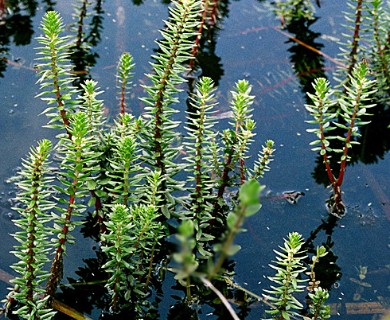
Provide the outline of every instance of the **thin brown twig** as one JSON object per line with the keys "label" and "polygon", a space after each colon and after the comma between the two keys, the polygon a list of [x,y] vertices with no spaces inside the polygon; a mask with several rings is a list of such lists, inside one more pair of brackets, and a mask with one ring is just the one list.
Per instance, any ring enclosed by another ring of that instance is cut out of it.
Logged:
{"label": "thin brown twig", "polygon": [[346,68],[346,65],[338,60],[333,58],[320,50],[319,50],[312,46],[296,38],[284,31],[280,30],[280,27],[275,26],[271,27],[271,28],[285,36],[297,43],[310,50],[326,58],[336,64],[344,68]]}
{"label": "thin brown twig", "polygon": [[230,304],[220,291],[208,280],[204,277],[200,277],[200,279],[206,287],[210,288],[219,298],[226,308],[234,320],[240,320],[236,313]]}

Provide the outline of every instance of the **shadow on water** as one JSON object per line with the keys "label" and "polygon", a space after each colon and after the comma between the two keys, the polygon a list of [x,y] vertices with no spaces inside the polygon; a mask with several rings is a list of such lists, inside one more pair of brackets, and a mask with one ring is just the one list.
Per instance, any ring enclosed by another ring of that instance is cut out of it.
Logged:
{"label": "shadow on water", "polygon": [[[100,250],[99,233],[90,214],[82,228],[80,237],[89,238],[95,245],[92,258],[82,258],[75,273],[66,277],[68,283],[61,286],[56,298],[81,312],[94,315],[94,319],[121,319],[132,317],[129,313],[133,306],[124,310],[125,314],[112,315],[108,309],[109,297],[104,285],[108,275],[101,268],[105,258]],[[76,1],[74,31],[76,35],[70,58],[73,65],[73,71],[76,78],[75,84],[79,85],[91,77],[90,69],[97,64],[101,55],[97,48],[103,40],[105,17],[105,4],[110,5],[102,0],[94,1]],[[9,65],[19,64],[18,58],[12,57],[11,46],[29,46],[35,33],[33,20],[40,2],[44,11],[56,9],[57,1],[8,1],[0,0],[0,76],[6,80],[6,70]],[[148,298],[155,310],[150,310],[150,319],[159,318],[159,312],[164,313],[167,319],[197,319],[198,314],[213,315],[213,319],[228,319],[228,314],[224,306],[209,291],[202,292],[201,300],[189,305],[183,301],[183,288],[175,283],[172,274],[165,272],[162,265],[159,277],[165,278],[164,285],[156,280],[152,292]],[[286,29],[292,36],[287,42],[290,61],[297,76],[303,94],[312,91],[311,81],[317,77],[326,77],[327,73],[323,56],[317,53],[325,47],[318,39],[322,34],[309,29],[318,21],[296,20],[289,24]],[[340,233],[342,222],[333,216],[329,216],[311,231],[304,244],[309,253],[314,253],[318,245],[324,245],[329,251],[328,255],[320,261],[315,271],[322,286],[332,291],[346,274],[351,274],[351,268],[346,265],[350,260],[340,258],[343,239],[334,233]],[[193,86],[199,76],[210,76],[218,85],[229,72],[231,66],[224,66],[222,57],[217,54],[218,40],[220,36],[220,29],[229,15],[230,1],[221,2],[218,19],[202,31],[204,35],[189,84],[189,91],[192,92]],[[380,104],[373,111],[370,124],[362,129],[360,144],[352,149],[350,165],[365,164],[374,164],[384,159],[389,149],[389,132],[390,112],[388,107]],[[215,284],[228,300],[234,302],[238,314],[241,319],[256,319],[264,307],[240,290],[233,289],[224,282],[220,281]],[[327,186],[328,182],[322,164],[322,159],[317,157],[315,169],[312,174],[317,184]],[[371,295],[372,300],[378,297],[377,292],[383,297],[390,295],[379,283]],[[382,272],[387,276],[382,259],[380,261],[373,264],[371,272]],[[225,269],[233,273],[237,263],[250,263],[250,261],[231,261],[226,262]],[[10,278],[7,272],[1,271],[9,266],[0,265],[0,280],[5,284]],[[348,228],[349,236],[359,237],[356,233],[359,227]],[[383,206],[390,206],[387,195],[381,197]],[[299,44],[294,38],[317,50],[317,52]],[[133,0],[134,5],[140,6],[145,1]],[[2,209],[12,210],[8,202]],[[55,319],[69,319],[59,315]],[[388,221],[383,218],[383,225],[388,225]],[[1,295],[7,294],[0,290]]]}

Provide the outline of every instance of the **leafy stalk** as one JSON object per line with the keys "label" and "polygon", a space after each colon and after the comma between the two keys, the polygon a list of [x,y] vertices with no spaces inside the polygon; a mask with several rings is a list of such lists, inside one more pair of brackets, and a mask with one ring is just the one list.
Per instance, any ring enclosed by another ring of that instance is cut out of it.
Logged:
{"label": "leafy stalk", "polygon": [[361,120],[362,116],[367,115],[367,109],[375,106],[375,104],[369,104],[376,89],[373,89],[374,81],[368,79],[368,72],[369,74],[368,66],[364,63],[359,63],[353,71],[350,77],[351,87],[344,87],[347,91],[347,95],[341,99],[339,101],[342,111],[341,115],[347,125],[335,124],[343,129],[347,129],[346,137],[338,137],[338,139],[344,142],[344,147],[342,153],[340,171],[337,181],[337,185],[341,186],[344,176],[346,165],[348,158],[348,151],[352,146],[352,144],[356,144],[357,142],[352,140],[353,138],[361,136],[361,135],[356,128],[368,124],[369,122]]}
{"label": "leafy stalk", "polygon": [[366,27],[373,28],[373,36],[374,40],[372,52],[372,66],[373,72],[378,83],[377,84],[379,93],[383,95],[388,99],[390,95],[390,56],[389,37],[390,13],[382,7],[386,6],[383,0],[375,0],[371,1],[372,8],[369,10],[372,22]]}
{"label": "leafy stalk", "polygon": [[188,113],[187,139],[184,143],[187,153],[186,159],[187,165],[186,169],[189,173],[188,181],[189,185],[188,190],[190,194],[188,200],[189,213],[183,214],[182,219],[193,219],[194,226],[196,231],[196,241],[198,250],[200,250],[202,257],[206,257],[211,254],[204,250],[204,246],[215,237],[204,230],[209,227],[210,220],[213,218],[211,214],[213,199],[216,199],[213,195],[213,188],[215,188],[216,184],[212,177],[213,166],[212,161],[213,156],[210,152],[212,148],[213,141],[217,134],[212,130],[215,123],[214,117],[212,116],[215,103],[214,88],[212,80],[206,77],[202,77],[196,87],[195,93],[190,102],[193,111]]}
{"label": "leafy stalk", "polygon": [[11,281],[15,284],[14,292],[11,294],[12,298],[17,300],[22,306],[17,310],[17,314],[26,319],[49,319],[53,317],[55,313],[51,308],[46,308],[45,305],[47,298],[44,294],[45,290],[42,286],[49,276],[48,272],[44,270],[44,265],[49,261],[48,257],[48,253],[50,246],[49,238],[51,237],[49,230],[46,225],[51,219],[50,211],[54,208],[54,202],[50,199],[52,193],[49,189],[49,185],[53,179],[49,174],[49,163],[48,159],[51,148],[51,142],[48,140],[43,140],[39,142],[37,147],[31,149],[28,159],[23,160],[23,168],[19,174],[21,180],[17,184],[20,191],[16,199],[23,205],[15,209],[20,213],[21,218],[14,221],[16,226],[21,230],[15,233],[14,237],[19,243],[13,252],[15,256],[20,260],[11,267],[20,275]]}
{"label": "leafy stalk", "polygon": [[245,180],[244,174],[246,169],[244,160],[245,161],[247,146],[253,136],[254,123],[251,118],[251,108],[254,98],[250,93],[252,88],[246,80],[241,80],[236,83],[235,90],[231,92],[233,97],[231,104],[234,117],[234,122],[230,123],[233,129],[224,130],[223,135],[225,145],[224,156],[224,162],[217,193],[217,202],[214,207],[213,216],[216,217],[221,209],[221,202],[225,191],[228,186],[234,185],[235,177],[230,176],[231,172],[233,172],[238,161],[238,163],[240,174],[240,184],[242,184]]}
{"label": "leafy stalk", "polygon": [[232,245],[237,233],[242,232],[241,228],[245,218],[250,217],[260,210],[261,206],[259,201],[260,193],[264,187],[260,186],[259,182],[255,180],[251,180],[244,183],[241,187],[239,193],[239,202],[234,211],[230,212],[227,218],[227,226],[228,228],[225,236],[220,244],[214,246],[214,249],[219,255],[214,265],[208,273],[208,278],[209,280],[214,278],[220,270],[226,258],[235,254],[240,250],[240,245]]}
{"label": "leafy stalk", "polygon": [[93,174],[99,171],[97,164],[98,152],[92,150],[93,142],[93,138],[88,135],[89,124],[87,115],[81,111],[74,114],[71,120],[68,130],[72,137],[70,140],[67,136],[62,136],[58,151],[61,159],[61,168],[64,170],[59,178],[61,185],[55,187],[62,195],[59,201],[63,203],[63,206],[58,207],[59,214],[54,214],[55,224],[55,232],[58,233],[58,241],[56,245],[55,254],[51,268],[51,275],[46,288],[46,292],[51,298],[54,294],[58,283],[62,276],[62,270],[63,256],[66,251],[66,244],[74,242],[70,232],[80,223],[73,221],[72,216],[79,215],[85,210],[85,205],[82,204],[82,199],[86,197],[88,193],[88,181],[93,180]]}
{"label": "leafy stalk", "polygon": [[111,305],[114,311],[118,308],[118,305],[124,297],[124,292],[126,292],[128,283],[128,273],[132,271],[135,268],[129,262],[129,258],[136,249],[131,245],[135,236],[131,234],[131,230],[134,226],[134,221],[130,219],[131,217],[128,209],[123,204],[118,204],[113,207],[109,216],[110,220],[106,223],[108,232],[103,235],[105,245],[101,248],[107,255],[108,260],[103,267],[110,275],[106,285],[111,296]]}
{"label": "leafy stalk", "polygon": [[88,134],[96,139],[96,148],[100,144],[102,139],[103,139],[102,134],[103,127],[105,123],[104,113],[103,106],[103,101],[96,98],[103,93],[98,86],[97,82],[93,80],[86,80],[84,84],[81,84],[81,88],[83,89],[81,100],[80,110],[83,110],[86,114],[88,118],[88,125],[89,123]]}
{"label": "leafy stalk", "polygon": [[309,285],[306,289],[310,292],[313,292],[315,289],[319,287],[320,282],[316,280],[315,269],[315,267],[318,262],[320,258],[324,257],[327,253],[326,248],[323,246],[320,247],[317,247],[316,253],[317,254],[312,257],[312,262],[310,266],[310,271],[306,273],[309,277]]}
{"label": "leafy stalk", "polygon": [[[356,3],[355,16],[353,36],[352,37],[351,50],[349,54],[349,61],[348,65],[347,74],[348,76],[352,75],[352,72],[355,67],[355,66],[358,61],[357,55],[359,46],[360,34],[361,21],[362,19],[363,0],[357,0]],[[347,82],[343,84],[345,88],[348,87],[348,81],[350,80],[350,76],[346,78]]]}
{"label": "leafy stalk", "polygon": [[71,84],[74,78],[70,76],[69,56],[68,51],[69,45],[69,37],[60,35],[64,28],[62,19],[56,11],[50,11],[45,14],[42,20],[41,28],[45,35],[36,38],[42,46],[38,48],[38,53],[40,57],[36,59],[39,61],[38,68],[40,76],[38,83],[41,83],[41,89],[48,90],[42,92],[38,95],[49,105],[54,105],[47,108],[44,112],[50,118],[47,127],[65,129],[70,139],[72,134],[67,130],[70,123],[68,114],[73,108],[73,104],[72,95],[76,92]]}
{"label": "leafy stalk", "polygon": [[[170,193],[172,189],[176,188],[177,182],[172,180],[177,171],[177,166],[172,162],[173,158],[177,153],[177,148],[173,148],[173,142],[178,137],[174,129],[178,126],[178,122],[172,120],[171,117],[176,111],[170,106],[174,103],[178,102],[176,95],[179,91],[178,87],[184,80],[180,75],[187,69],[181,64],[185,61],[191,59],[190,51],[193,45],[192,39],[196,34],[194,31],[198,23],[199,1],[187,0],[185,1],[173,2],[174,6],[170,8],[170,20],[166,22],[166,28],[161,33],[164,39],[158,43],[162,52],[159,56],[155,56],[156,62],[152,64],[155,73],[148,76],[153,84],[145,87],[149,97],[142,99],[147,105],[147,114],[146,116],[150,123],[147,127],[151,128],[145,135],[147,150],[147,158],[150,164],[161,172],[162,181],[160,185],[163,197],[162,200],[165,204],[169,203]],[[169,215],[168,211],[164,209],[164,214]]]}
{"label": "leafy stalk", "polygon": [[133,75],[132,72],[135,66],[132,55],[128,52],[124,52],[121,56],[118,64],[117,71],[117,86],[119,90],[120,112],[120,114],[124,114],[126,111],[126,96],[128,95],[131,84],[131,79]]}
{"label": "leafy stalk", "polygon": [[258,159],[255,162],[252,175],[251,178],[254,179],[262,178],[264,175],[264,173],[270,170],[269,164],[273,159],[273,154],[275,150],[273,147],[274,147],[274,141],[270,140],[267,140],[265,144],[262,148],[258,155]]}
{"label": "leafy stalk", "polygon": [[330,310],[330,306],[325,305],[325,304],[329,297],[329,292],[325,289],[323,289],[320,287],[314,289],[314,292],[310,293],[309,294],[309,298],[310,298],[312,302],[309,309],[310,315],[310,319],[317,320],[327,319],[331,317]]}
{"label": "leafy stalk", "polygon": [[307,129],[307,131],[315,134],[318,139],[310,143],[310,145],[315,145],[320,144],[320,146],[312,148],[313,151],[320,151],[320,155],[323,157],[323,161],[325,165],[329,181],[332,185],[336,183],[336,180],[332,172],[328,153],[332,151],[330,147],[330,141],[332,138],[327,136],[327,132],[336,129],[332,124],[336,119],[337,115],[332,108],[336,103],[332,98],[334,92],[330,87],[329,81],[324,78],[318,78],[314,80],[313,87],[315,90],[315,94],[307,93],[309,97],[312,101],[314,105],[305,105],[306,109],[312,114],[313,120],[308,120],[307,123],[311,124],[318,125],[318,129]]}
{"label": "leafy stalk", "polygon": [[273,319],[291,319],[289,317],[299,315],[296,311],[302,309],[303,306],[293,295],[298,292],[302,292],[305,286],[300,283],[306,282],[306,280],[300,280],[299,276],[306,270],[303,266],[302,260],[306,257],[302,247],[304,242],[302,236],[295,232],[289,234],[287,239],[285,239],[283,248],[280,245],[280,251],[275,250],[273,251],[277,254],[275,264],[269,266],[276,271],[276,275],[268,278],[276,285],[271,285],[270,289],[263,291],[268,293],[264,295],[266,300],[270,301],[276,308],[272,310],[266,310],[266,313],[271,314]]}
{"label": "leafy stalk", "polygon": [[194,236],[195,229],[194,224],[192,220],[186,220],[181,223],[178,229],[176,236],[180,244],[180,251],[174,254],[173,257],[174,261],[180,265],[176,273],[175,278],[182,285],[186,287],[186,297],[187,301],[191,301],[191,280],[190,278],[197,269],[199,264],[193,251],[196,245],[196,242],[193,236]]}
{"label": "leafy stalk", "polygon": [[[140,168],[138,163],[139,155],[139,146],[133,132],[129,130],[130,131],[122,136],[113,135],[114,143],[112,156],[109,160],[110,164],[106,173],[109,179],[107,182],[107,187],[109,191],[109,196],[113,198],[115,203],[121,203],[126,206],[130,204],[129,201],[135,199],[132,196],[136,190],[136,186],[139,180],[138,176],[140,172]],[[124,126],[118,122],[116,122],[117,125]],[[121,118],[127,121],[126,116]]]}

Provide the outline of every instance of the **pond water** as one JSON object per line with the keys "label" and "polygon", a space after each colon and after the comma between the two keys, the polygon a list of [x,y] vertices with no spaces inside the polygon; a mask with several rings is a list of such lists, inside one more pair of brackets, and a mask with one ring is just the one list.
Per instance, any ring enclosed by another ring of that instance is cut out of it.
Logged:
{"label": "pond water", "polygon": [[[222,117],[229,109],[230,92],[236,80],[246,78],[252,85],[256,101],[254,105],[254,118],[257,122],[255,145],[259,147],[267,138],[276,142],[275,159],[264,179],[267,189],[261,212],[246,221],[247,232],[239,235],[237,241],[243,248],[235,257],[235,282],[258,295],[270,283],[265,277],[273,273],[268,265],[274,258],[274,251],[291,230],[299,232],[315,246],[327,243],[332,251],[328,258],[334,267],[323,271],[323,278],[331,290],[330,304],[339,306],[333,317],[345,319],[376,319],[390,298],[390,179],[389,130],[385,128],[389,124],[390,114],[389,108],[374,112],[373,122],[364,133],[362,145],[353,149],[352,164],[348,165],[343,190],[348,213],[340,220],[328,216],[325,206],[329,194],[317,153],[311,152],[309,144],[313,139],[313,135],[306,132],[309,116],[303,105],[307,102],[304,92],[309,88],[308,79],[324,75],[331,79],[336,66],[332,59],[320,56],[290,38],[296,37],[334,58],[339,52],[337,41],[342,39],[344,16],[347,6],[344,1],[324,0],[316,10],[317,20],[311,24],[297,25],[290,33],[278,31],[280,22],[271,11],[269,2],[250,0],[225,2],[218,25],[220,29],[214,35],[201,57],[202,74],[211,76],[218,85],[219,113]],[[11,209],[14,190],[9,180],[20,165],[20,160],[37,140],[55,135],[50,130],[40,127],[46,123],[46,117],[39,115],[45,108],[42,102],[34,97],[38,91],[34,69],[34,55],[41,17],[48,8],[59,11],[70,31],[74,9],[69,3],[80,6],[80,1],[10,1],[5,20],[0,20],[0,126],[1,130],[0,169],[0,298],[7,294],[7,274],[13,274],[9,266],[15,259],[9,252],[15,243],[9,234],[15,231],[11,220],[15,215]],[[120,54],[124,51],[131,52],[136,63],[135,83],[143,83],[147,80],[144,74],[150,72],[149,58],[157,47],[154,41],[160,37],[158,32],[168,15],[168,4],[150,0],[135,4],[128,0],[97,1],[90,1],[88,23],[98,16],[102,23],[97,34],[92,32],[91,26],[85,30],[95,42],[86,61],[90,66],[90,74],[105,92],[103,96],[108,113],[113,117],[117,112],[115,69]],[[78,268],[94,256],[92,248],[96,245],[91,239],[89,243],[70,248],[65,267],[67,278],[78,279],[81,273]],[[240,315],[244,319],[260,319],[263,306],[254,303],[246,310],[242,309]],[[304,192],[304,196],[294,206],[283,199],[283,192],[292,190]],[[138,115],[144,110],[136,96],[143,96],[139,85],[133,90],[132,111]],[[165,296],[160,305],[161,319],[165,319],[175,300]],[[213,310],[206,307],[199,316],[203,319],[225,319],[221,316],[212,316]],[[368,272],[364,279],[360,278],[365,266]],[[91,317],[97,319],[99,313],[96,309]],[[166,283],[164,289],[168,290],[172,283]],[[379,313],[369,308],[375,305]],[[227,123],[228,119],[221,119],[221,123]],[[350,309],[353,303],[357,311]]]}

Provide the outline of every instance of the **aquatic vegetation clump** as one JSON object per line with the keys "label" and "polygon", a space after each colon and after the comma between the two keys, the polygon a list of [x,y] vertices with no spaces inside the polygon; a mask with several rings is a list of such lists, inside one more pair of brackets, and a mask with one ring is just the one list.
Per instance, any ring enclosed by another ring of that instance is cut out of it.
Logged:
{"label": "aquatic vegetation clump", "polygon": [[[255,122],[252,118],[253,98],[249,81],[239,80],[232,91],[232,120],[229,128],[221,133],[215,127],[216,119],[212,116],[216,105],[214,82],[205,76],[196,85],[196,91],[191,97],[183,143],[180,139],[178,128],[185,125],[173,118],[179,104],[178,93],[183,82],[198,24],[199,2],[191,1],[175,2],[170,11],[171,17],[162,33],[164,39],[158,43],[162,52],[154,57],[153,72],[147,76],[152,84],[144,86],[147,96],[141,99],[145,104],[146,113],[137,118],[127,111],[126,98],[129,92],[134,64],[130,53],[122,54],[117,70],[119,105],[118,117],[108,127],[103,101],[98,98],[102,91],[95,80],[86,80],[76,88],[71,85],[73,78],[66,52],[70,45],[62,35],[62,20],[56,12],[47,12],[42,23],[43,35],[39,39],[43,47],[38,49],[42,63],[38,65],[42,92],[39,96],[51,106],[45,111],[49,119],[48,127],[57,131],[54,153],[46,140],[33,149],[19,185],[22,191],[20,212],[26,216],[18,224],[23,231],[14,235],[22,245],[15,248],[15,255],[21,260],[14,268],[24,276],[15,280],[16,286],[9,295],[8,304],[10,309],[31,319],[51,318],[58,303],[55,296],[63,275],[64,260],[69,246],[75,242],[73,231],[87,222],[98,226],[97,239],[101,241],[101,255],[100,268],[106,271],[105,287],[111,300],[106,312],[117,314],[130,312],[138,317],[149,317],[155,307],[150,294],[160,286],[167,270],[172,270],[178,283],[186,289],[187,301],[204,290],[205,283],[209,283],[225,272],[224,262],[241,248],[234,243],[236,235],[241,232],[244,220],[260,210],[260,193],[263,188],[258,181],[268,169],[273,156],[273,142],[269,139],[259,153],[253,168],[248,168],[246,162],[254,135]],[[53,158],[54,177],[46,178],[49,160]],[[223,197],[228,186],[236,195],[230,198]],[[170,241],[176,236],[181,248],[176,248]],[[161,268],[172,261],[179,267]],[[18,251],[29,253],[27,257]]]}

